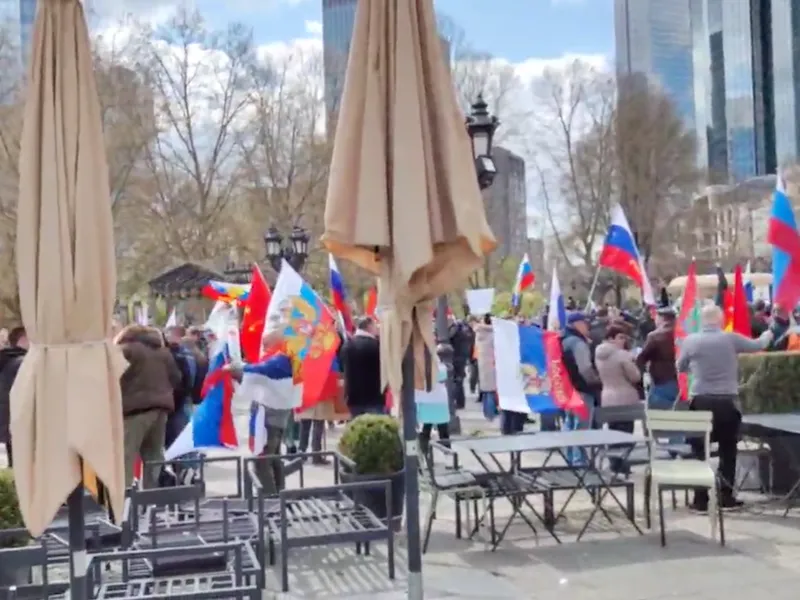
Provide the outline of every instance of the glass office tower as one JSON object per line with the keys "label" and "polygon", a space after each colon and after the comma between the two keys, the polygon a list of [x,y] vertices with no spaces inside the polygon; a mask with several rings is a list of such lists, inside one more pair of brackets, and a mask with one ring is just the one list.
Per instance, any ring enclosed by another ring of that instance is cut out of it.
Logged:
{"label": "glass office tower", "polygon": [[694,128],[695,104],[693,69],[692,36],[690,21],[689,0],[615,0],[615,34],[617,70],[620,75],[644,75],[649,82],[660,85],[673,102],[677,111],[688,127]]}
{"label": "glass office tower", "polygon": [[771,41],[774,109],[776,158],[778,165],[796,161],[800,152],[800,0],[771,0]]}
{"label": "glass office tower", "polygon": [[323,51],[325,78],[325,98],[327,114],[332,117],[337,111],[343,87],[357,4],[357,0],[323,0],[322,5],[323,37]]}
{"label": "glass office tower", "polygon": [[701,163],[710,169],[719,181],[737,181],[775,171],[776,163],[775,114],[774,91],[779,88],[778,73],[772,70],[773,43],[772,4],[782,0],[691,0],[691,21],[693,45],[696,132],[705,156],[701,156]]}

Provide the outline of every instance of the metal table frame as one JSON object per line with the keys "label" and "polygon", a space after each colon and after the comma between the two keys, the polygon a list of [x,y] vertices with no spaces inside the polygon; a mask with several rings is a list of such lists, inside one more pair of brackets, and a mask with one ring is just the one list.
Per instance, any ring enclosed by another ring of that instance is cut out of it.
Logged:
{"label": "metal table frame", "polygon": [[[786,434],[800,437],[800,414],[787,413],[785,414],[775,413],[742,415],[741,428],[753,431],[771,431],[777,433]],[[796,473],[797,479],[790,489],[779,501],[787,503],[782,516],[786,518],[793,505],[793,501],[800,496],[800,456],[791,455],[794,459],[790,468]],[[759,451],[765,448],[766,444],[763,436],[754,436],[759,438]]]}
{"label": "metal table frame", "polygon": [[[450,448],[455,452],[470,452],[487,473],[511,473],[519,476],[521,454],[528,452],[546,452],[544,463],[524,476],[528,483],[550,488],[552,484],[547,480],[548,463],[555,456],[561,456],[566,464],[559,471],[568,471],[574,475],[576,484],[554,519],[544,518],[525,499],[521,502],[512,502],[513,513],[493,547],[500,543],[516,517],[521,516],[522,504],[527,505],[556,541],[561,542],[554,530],[555,524],[579,490],[585,490],[594,500],[594,506],[576,539],[581,539],[598,512],[602,513],[609,522],[613,522],[609,513],[602,505],[602,500],[609,495],[617,504],[640,535],[644,534],[635,520],[611,488],[620,475],[615,474],[607,479],[600,468],[602,450],[610,447],[625,446],[629,454],[638,444],[644,444],[648,441],[644,436],[611,430],[576,430],[570,431],[526,433],[510,436],[498,436],[453,440]],[[568,448],[580,448],[587,459],[579,464],[570,464],[565,453]],[[496,457],[500,454],[508,454],[512,457],[510,469],[506,469]],[[480,455],[487,455],[494,464],[494,468]],[[528,519],[524,519],[532,529],[536,535],[536,529]],[[593,479],[590,486],[586,479],[591,475]],[[552,502],[552,491],[545,502]]]}

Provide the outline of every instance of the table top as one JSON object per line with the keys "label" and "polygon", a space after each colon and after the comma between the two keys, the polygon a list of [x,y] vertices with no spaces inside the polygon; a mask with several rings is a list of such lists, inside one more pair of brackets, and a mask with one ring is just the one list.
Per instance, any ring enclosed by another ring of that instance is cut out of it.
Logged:
{"label": "table top", "polygon": [[800,414],[790,413],[765,413],[761,414],[742,415],[742,424],[746,426],[752,426],[800,435]]}
{"label": "table top", "polygon": [[571,447],[595,447],[619,444],[638,444],[647,442],[647,438],[641,435],[605,429],[562,431],[527,433],[515,435],[470,438],[451,441],[451,449],[457,453],[472,452],[486,454],[535,451],[545,451]]}

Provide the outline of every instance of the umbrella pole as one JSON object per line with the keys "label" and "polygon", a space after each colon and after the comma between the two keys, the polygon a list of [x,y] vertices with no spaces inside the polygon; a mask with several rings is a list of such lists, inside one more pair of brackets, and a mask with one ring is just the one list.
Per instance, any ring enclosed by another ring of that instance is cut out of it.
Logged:
{"label": "umbrella pole", "polygon": [[417,451],[418,441],[414,383],[415,377],[415,370],[412,333],[412,339],[405,351],[402,366],[403,383],[401,396],[405,457],[406,527],[408,551],[407,555],[408,565],[408,600],[423,600],[422,559],[420,536],[419,493],[418,468],[418,455]]}
{"label": "umbrella pole", "polygon": [[86,543],[84,529],[84,504],[83,500],[84,492],[83,484],[81,482],[70,494],[67,501],[68,507],[70,581],[69,596],[70,600],[88,600],[88,593],[86,579],[86,570],[87,562]]}

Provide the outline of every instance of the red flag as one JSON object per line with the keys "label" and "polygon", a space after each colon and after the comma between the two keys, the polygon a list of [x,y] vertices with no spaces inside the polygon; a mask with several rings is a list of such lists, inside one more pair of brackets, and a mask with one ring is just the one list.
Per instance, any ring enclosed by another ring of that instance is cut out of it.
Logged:
{"label": "red flag", "polygon": [[258,265],[254,264],[252,268],[251,287],[248,295],[245,301],[240,333],[240,341],[243,357],[247,363],[257,363],[261,352],[261,340],[264,328],[266,315],[271,298],[271,293],[268,285]]}
{"label": "red flag", "polygon": [[736,332],[747,337],[752,337],[752,329],[750,319],[750,313],[745,290],[742,267],[737,264],[734,273],[734,286],[732,304],[732,331]]}
{"label": "red flag", "polygon": [[365,314],[370,317],[375,317],[377,308],[377,289],[374,285],[366,294],[365,305]]}
{"label": "red flag", "polygon": [[[681,305],[681,310],[676,323],[675,330],[675,351],[677,356],[682,341],[689,333],[693,333],[699,330],[699,317],[698,294],[696,271],[696,266],[694,260],[690,265],[687,274],[687,278]],[[679,373],[678,378],[681,399],[685,401],[688,400],[688,391],[689,387],[688,374],[684,373]]]}

